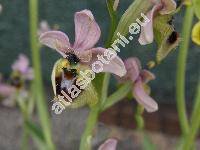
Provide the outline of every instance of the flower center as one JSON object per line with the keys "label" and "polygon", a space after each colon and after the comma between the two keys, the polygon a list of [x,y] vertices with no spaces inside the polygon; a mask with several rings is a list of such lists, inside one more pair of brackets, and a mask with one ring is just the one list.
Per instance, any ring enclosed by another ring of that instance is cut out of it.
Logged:
{"label": "flower center", "polygon": [[66,53],[67,57],[65,58],[69,61],[70,65],[75,65],[80,62],[80,60],[75,54],[71,53]]}

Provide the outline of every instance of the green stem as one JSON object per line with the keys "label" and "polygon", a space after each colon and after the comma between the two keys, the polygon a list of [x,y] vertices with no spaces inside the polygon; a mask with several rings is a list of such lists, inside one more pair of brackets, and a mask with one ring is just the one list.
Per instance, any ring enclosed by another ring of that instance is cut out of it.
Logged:
{"label": "green stem", "polygon": [[135,117],[136,122],[137,126],[137,129],[141,131],[142,130],[144,129],[144,120],[142,115],[144,111],[144,107],[138,104],[137,107]]}
{"label": "green stem", "polygon": [[42,76],[41,72],[40,53],[37,34],[38,16],[38,0],[29,0],[29,11],[30,23],[29,21],[30,29],[30,41],[32,53],[32,58],[34,70],[34,75],[35,79],[34,80],[36,88],[35,87],[36,93],[36,102],[40,119],[42,128],[43,128],[45,139],[48,146],[50,150],[54,149],[54,146],[52,141],[51,130],[50,121],[47,107],[47,103],[45,102],[44,95]]}
{"label": "green stem", "polygon": [[126,97],[128,93],[129,93],[132,88],[132,84],[130,83],[126,83],[128,84],[125,84],[122,86],[115,92],[110,96],[108,97],[104,105],[102,106],[101,111],[101,112],[104,111],[116,103],[121,100],[125,97]]}
{"label": "green stem", "polygon": [[179,51],[177,66],[176,83],[176,92],[177,106],[180,123],[181,129],[184,136],[188,131],[189,129],[189,125],[186,112],[185,99],[185,77],[186,63],[188,50],[189,46],[191,29],[192,25],[193,17],[193,8],[190,6],[189,5],[186,9],[184,20],[184,22],[182,32],[182,39],[185,40],[181,43]]}
{"label": "green stem", "polygon": [[27,150],[28,148],[29,135],[27,130],[25,126],[25,121],[26,121],[28,117],[28,113],[27,108],[25,103],[25,99],[20,98],[18,91],[16,95],[17,99],[17,101],[21,114],[22,112],[23,120],[23,131],[22,138],[21,149],[23,150]]}
{"label": "green stem", "polygon": [[29,134],[25,126],[25,120],[23,123],[23,128],[22,141],[21,149],[23,150],[27,150],[28,148]]}
{"label": "green stem", "polygon": [[93,129],[95,128],[97,120],[98,120],[99,109],[99,105],[98,104],[93,107],[91,109],[87,120],[86,127],[83,134],[81,138],[80,149],[81,150],[91,150],[91,144],[93,133]]}
{"label": "green stem", "polygon": [[86,125],[85,131],[84,132],[81,138],[80,150],[91,150],[91,144],[93,135],[92,132],[95,127],[96,124],[98,120],[98,116],[100,111],[101,105],[103,105],[105,101],[107,98],[108,87],[109,85],[110,74],[106,73],[104,76],[103,84],[101,94],[101,98],[99,102],[93,107],[91,108]]}
{"label": "green stem", "polygon": [[[104,105],[105,102],[107,98],[109,83],[110,79],[110,75],[109,73],[105,73],[103,77],[103,81],[101,95],[100,101],[94,106],[91,108],[86,125],[86,127],[83,134],[81,138],[80,149],[81,150],[91,150],[91,146],[92,136],[93,138],[92,132],[95,127],[96,124],[98,120],[98,114],[99,116],[101,106]],[[116,18],[114,14],[112,13],[110,5],[108,2],[109,0],[107,2],[108,11],[109,11],[111,19],[111,23],[110,28],[109,37],[105,45],[105,47],[109,47],[111,42],[112,37],[114,33],[116,26]]]}
{"label": "green stem", "polygon": [[183,145],[183,150],[187,150],[191,149],[192,145],[193,147],[193,143],[195,139],[195,138],[197,135],[200,125],[200,116],[199,118],[200,110],[200,80],[199,80],[197,88],[197,92],[195,102],[196,106],[195,104],[195,108],[192,113],[191,122],[191,126],[189,131],[184,140]]}
{"label": "green stem", "polygon": [[102,107],[105,103],[108,95],[108,90],[110,78],[110,74],[109,73],[105,73],[103,81],[103,86],[101,94],[102,96],[100,97],[102,97],[101,101],[101,105]]}

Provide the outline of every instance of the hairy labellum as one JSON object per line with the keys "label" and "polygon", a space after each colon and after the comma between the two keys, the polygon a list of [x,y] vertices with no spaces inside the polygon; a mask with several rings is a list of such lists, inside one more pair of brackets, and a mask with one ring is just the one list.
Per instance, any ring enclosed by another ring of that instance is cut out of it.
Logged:
{"label": "hairy labellum", "polygon": [[[65,107],[75,108],[83,106],[86,104],[92,105],[98,101],[98,99],[96,91],[91,82],[92,81],[88,82],[89,81],[84,78],[80,75],[80,71],[83,72],[89,69],[89,68],[83,65],[78,64],[74,66],[75,65],[70,65],[69,60],[64,58],[59,60],[55,63],[52,73],[52,78],[51,76],[53,88],[55,96],[54,100],[58,100],[60,101],[59,97],[63,99],[67,102],[71,104]],[[85,88],[81,88],[84,86],[82,85],[86,85]]]}

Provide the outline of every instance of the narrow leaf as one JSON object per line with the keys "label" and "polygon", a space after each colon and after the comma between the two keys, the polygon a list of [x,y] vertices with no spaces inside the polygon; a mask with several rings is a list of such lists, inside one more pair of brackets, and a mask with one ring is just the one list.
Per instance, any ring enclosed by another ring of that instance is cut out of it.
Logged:
{"label": "narrow leaf", "polygon": [[200,19],[200,0],[193,0],[193,4],[196,16]]}
{"label": "narrow leaf", "polygon": [[30,134],[31,134],[33,138],[38,140],[43,143],[45,143],[45,140],[44,135],[41,129],[42,128],[40,128],[34,124],[34,123],[30,121],[26,121],[25,124],[25,126]]}

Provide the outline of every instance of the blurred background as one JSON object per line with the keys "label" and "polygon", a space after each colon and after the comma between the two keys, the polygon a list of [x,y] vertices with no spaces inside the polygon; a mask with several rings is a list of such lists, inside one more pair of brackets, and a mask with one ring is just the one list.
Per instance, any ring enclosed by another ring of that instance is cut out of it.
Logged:
{"label": "blurred background", "polygon": [[[158,149],[170,149],[169,146],[173,147],[179,134],[179,127],[176,109],[175,92],[175,80],[177,53],[179,49],[175,49],[159,66],[155,67],[152,71],[156,76],[156,80],[150,82],[153,96],[160,106],[160,110],[152,114],[144,114],[146,122],[146,128],[153,140],[153,142],[158,144]],[[19,53],[23,53],[30,57],[29,29],[28,4],[28,0],[0,0],[3,9],[0,15],[0,72],[7,78],[11,71],[11,65],[18,56]],[[102,31],[101,39],[98,45],[103,45],[107,38],[109,23],[109,15],[106,8],[106,1],[102,0],[61,0],[57,1],[53,0],[39,0],[39,17],[40,21],[47,21],[51,28],[56,28],[66,33],[70,39],[74,39],[74,13],[81,10],[86,9],[91,10]],[[133,131],[135,127],[134,117],[135,103],[134,101],[123,100],[102,114],[99,119],[99,127],[94,142],[95,146],[106,139],[106,136],[111,135],[121,137],[121,141],[119,149],[142,149],[138,146],[141,141],[140,135]],[[52,111],[53,137],[58,149],[77,150],[79,144],[81,135],[83,131],[88,112],[87,107],[75,110],[67,110],[61,115],[55,115]],[[4,150],[19,149],[21,133],[21,121],[19,111],[15,108],[6,108],[0,105],[0,149]],[[200,49],[192,43],[189,52],[187,67],[186,94],[188,111],[190,110],[195,89],[198,74],[200,66]],[[53,65],[60,56],[54,51],[46,47],[42,47],[41,51],[42,69],[43,77],[45,84],[45,89],[49,106],[50,108],[53,95],[51,85],[50,76]],[[119,54],[123,59],[129,56],[134,56],[138,57],[143,61],[142,65],[146,67],[145,63],[154,59],[156,48],[155,43],[147,46],[140,46],[137,41],[138,37],[136,35],[131,43],[121,50]],[[119,12],[118,17],[120,17],[131,3],[133,0],[122,0],[119,5]],[[174,21],[177,31],[181,31],[183,16],[183,12],[176,14]],[[110,88],[110,92],[115,89],[114,83]],[[34,150],[34,146],[29,145]],[[112,83],[116,82],[113,78]]]}

